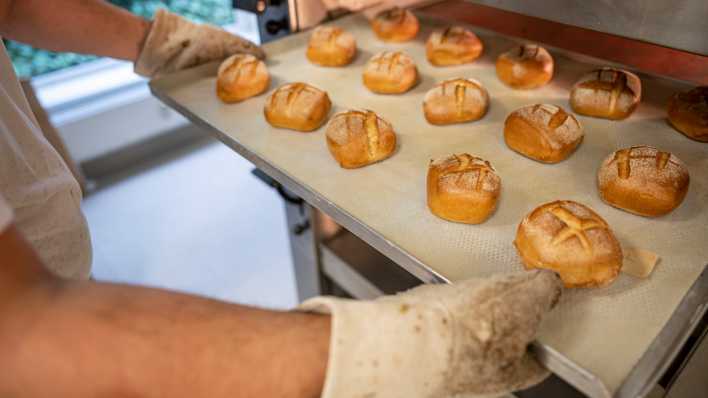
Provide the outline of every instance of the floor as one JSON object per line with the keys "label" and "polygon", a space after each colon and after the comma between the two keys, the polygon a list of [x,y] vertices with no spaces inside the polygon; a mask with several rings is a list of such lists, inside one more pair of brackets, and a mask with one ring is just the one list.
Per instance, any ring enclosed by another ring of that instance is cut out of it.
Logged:
{"label": "floor", "polygon": [[95,279],[158,287],[207,296],[224,300],[270,308],[287,309],[296,305],[296,295],[283,207],[280,199],[273,190],[251,175],[252,165],[220,143],[210,142],[172,154],[119,178],[94,192],[85,199],[84,208],[92,236],[94,252],[93,273]]}

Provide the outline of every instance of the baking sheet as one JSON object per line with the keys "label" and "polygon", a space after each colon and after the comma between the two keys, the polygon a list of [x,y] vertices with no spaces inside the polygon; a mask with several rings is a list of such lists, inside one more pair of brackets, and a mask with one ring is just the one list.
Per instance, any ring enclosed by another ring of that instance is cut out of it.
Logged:
{"label": "baking sheet", "polygon": [[[552,103],[569,110],[568,95],[573,82],[587,71],[596,67],[588,59],[571,58],[553,50],[557,71],[550,85],[531,91],[515,91],[500,83],[493,67],[497,55],[516,44],[511,40],[476,30],[485,45],[484,55],[473,64],[456,67],[435,68],[425,58],[424,41],[438,22],[424,18],[418,39],[401,45],[376,41],[364,17],[355,15],[335,22],[355,35],[359,48],[356,60],[347,68],[325,68],[312,65],[303,56],[308,34],[295,35],[266,45],[267,63],[273,79],[269,92],[240,104],[225,105],[215,97],[215,67],[181,73],[151,82],[153,90],[181,111],[217,131],[224,142],[284,172],[305,189],[316,194],[417,261],[450,281],[523,269],[512,244],[517,226],[523,216],[540,204],[557,199],[572,199],[590,206],[608,222],[624,246],[636,246],[652,250],[662,257],[651,278],[641,280],[622,274],[609,288],[567,290],[556,310],[546,319],[538,340],[598,377],[610,394],[614,394],[663,327],[708,261],[708,144],[693,142],[666,125],[665,104],[673,92],[690,88],[686,84],[642,75],[643,101],[631,118],[618,122],[575,115],[586,130],[584,141],[570,158],[556,165],[545,165],[520,156],[505,146],[502,132],[504,119],[511,111],[527,104]],[[333,102],[333,113],[351,108],[368,108],[392,122],[398,136],[398,149],[389,160],[356,170],[340,169],[327,150],[323,128],[308,134],[269,127],[262,115],[264,100],[278,85],[301,80],[326,90]],[[603,158],[618,148],[641,144],[652,145],[677,155],[688,167],[692,181],[684,203],[671,214],[657,219],[639,217],[605,205],[596,194],[595,173]],[[432,215],[426,207],[425,177],[430,158],[466,151],[490,161],[502,179],[502,192],[498,210],[485,224],[474,226],[446,222]],[[480,121],[443,127],[427,124],[422,112],[422,97],[436,82],[453,77],[472,77],[484,83],[491,97],[489,113]],[[376,52],[394,49],[404,50],[416,60],[422,81],[411,91],[401,96],[375,95],[360,84],[364,64]]]}

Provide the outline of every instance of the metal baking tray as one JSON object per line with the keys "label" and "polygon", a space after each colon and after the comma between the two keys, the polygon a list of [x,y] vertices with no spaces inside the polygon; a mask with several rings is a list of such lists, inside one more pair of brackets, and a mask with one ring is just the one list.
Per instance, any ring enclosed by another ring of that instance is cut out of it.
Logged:
{"label": "metal baking tray", "polygon": [[[643,75],[643,101],[631,118],[618,122],[578,116],[586,132],[583,143],[570,158],[556,165],[539,164],[510,151],[503,142],[503,121],[512,110],[532,103],[554,103],[569,110],[568,93],[575,79],[603,63],[550,49],[556,61],[556,73],[550,85],[531,91],[515,91],[502,84],[495,75],[494,61],[499,53],[513,46],[516,41],[471,27],[486,45],[483,56],[471,65],[441,68],[431,66],[425,58],[424,42],[431,30],[446,23],[421,17],[421,32],[416,40],[401,44],[386,44],[375,39],[364,16],[353,15],[334,22],[356,36],[359,52],[353,64],[344,68],[324,68],[311,65],[304,56],[308,35],[307,31],[265,45],[272,82],[269,92],[238,104],[222,104],[215,95],[215,63],[150,81],[151,92],[291,190],[424,282],[438,283],[523,269],[512,245],[516,227],[524,215],[543,202],[571,198],[590,206],[608,221],[624,246],[644,247],[661,255],[661,261],[650,278],[641,280],[624,275],[606,288],[569,290],[544,324],[535,347],[542,361],[555,373],[591,397],[633,397],[647,394],[707,308],[708,302],[708,145],[692,141],[673,130],[664,119],[666,102],[672,93],[690,88],[681,82]],[[285,82],[304,81],[326,90],[334,103],[332,113],[351,108],[372,109],[394,124],[399,143],[395,154],[385,161],[356,170],[341,169],[327,151],[323,128],[308,134],[270,127],[263,118],[263,106],[268,94]],[[599,163],[616,148],[645,143],[672,152],[686,163],[692,179],[685,203],[669,215],[654,219],[640,217],[606,206],[596,193],[595,174]],[[498,210],[486,223],[474,226],[446,222],[432,215],[426,208],[425,178],[430,158],[466,151],[491,161],[501,177],[503,186]],[[435,82],[459,76],[476,78],[486,86],[492,99],[488,114],[477,122],[441,127],[429,125],[422,115],[422,98]],[[421,79],[416,87],[402,96],[373,95],[360,83],[363,66],[375,52],[394,49],[406,51],[417,61]]]}

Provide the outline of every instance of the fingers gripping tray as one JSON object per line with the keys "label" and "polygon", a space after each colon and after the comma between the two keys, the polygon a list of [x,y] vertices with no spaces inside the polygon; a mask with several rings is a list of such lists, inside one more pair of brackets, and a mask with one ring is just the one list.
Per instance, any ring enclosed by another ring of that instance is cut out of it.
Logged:
{"label": "fingers gripping tray", "polygon": [[[216,65],[206,65],[151,81],[151,90],[157,97],[204,129],[420,279],[426,282],[446,282],[524,269],[512,245],[519,221],[538,205],[558,199],[576,200],[592,208],[608,222],[623,246],[649,249],[660,255],[661,261],[649,278],[639,279],[623,274],[606,288],[567,290],[557,308],[544,323],[536,347],[540,358],[551,370],[592,397],[631,397],[645,394],[700,317],[708,299],[708,274],[704,271],[708,260],[708,144],[691,141],[666,123],[666,104],[672,93],[689,89],[686,84],[643,75],[643,101],[632,116],[619,122],[576,115],[585,130],[585,138],[572,157],[551,166],[525,158],[506,147],[503,136],[504,121],[509,113],[523,106],[538,103],[550,103],[569,109],[568,99],[571,86],[582,74],[604,64],[551,51],[556,61],[556,74],[549,84],[536,90],[516,91],[499,82],[493,65],[498,55],[515,45],[515,41],[474,29],[486,46],[482,57],[469,65],[441,68],[430,65],[425,56],[425,41],[432,29],[445,24],[421,17],[421,31],[413,42],[389,44],[376,40],[364,16],[355,15],[339,20],[335,24],[354,34],[359,49],[353,64],[343,68],[324,68],[308,63],[305,53],[309,32],[297,34],[265,45],[272,81],[269,92],[232,106],[220,102],[215,93]],[[283,83],[302,81],[326,91],[334,103],[331,114],[353,108],[371,109],[392,124],[397,136],[397,149],[389,159],[356,170],[341,169],[327,150],[323,126],[310,134],[274,128],[263,119],[263,107],[267,96]],[[605,157],[617,149],[634,145],[651,145],[676,155],[686,164],[692,180],[684,203],[667,216],[652,219],[636,216],[603,204],[596,189],[596,171]],[[496,212],[482,225],[467,225],[448,222],[432,215],[426,205],[426,174],[430,159],[465,152],[491,161],[502,180],[502,191]],[[459,77],[478,79],[490,93],[489,113],[476,122],[434,127],[425,120],[422,108],[423,96],[436,82]],[[420,75],[418,85],[404,95],[377,95],[364,88],[361,78],[365,63],[375,53],[385,50],[403,50],[415,59]]]}

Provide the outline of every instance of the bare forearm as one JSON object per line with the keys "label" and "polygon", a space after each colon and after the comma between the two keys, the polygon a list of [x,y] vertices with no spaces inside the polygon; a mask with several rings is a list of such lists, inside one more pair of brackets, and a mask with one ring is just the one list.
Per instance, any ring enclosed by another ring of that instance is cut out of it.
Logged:
{"label": "bare forearm", "polygon": [[316,315],[267,311],[151,289],[87,282],[58,283],[51,288],[39,290],[3,314],[0,323],[0,350],[3,354],[0,363],[0,396],[47,397],[75,397],[79,396],[182,397],[314,397],[319,395],[323,384],[329,341],[329,317]]}
{"label": "bare forearm", "polygon": [[0,0],[0,35],[38,47],[56,51],[66,51],[98,55],[134,61],[138,56],[141,44],[145,37],[149,28],[149,22],[128,12],[103,1],[95,0],[67,0],[57,1],[35,0]]}

